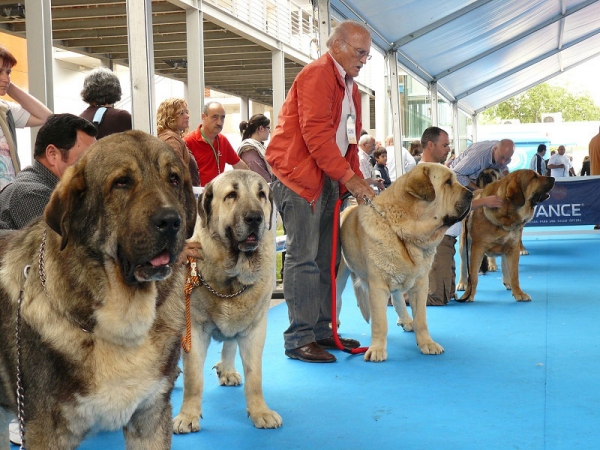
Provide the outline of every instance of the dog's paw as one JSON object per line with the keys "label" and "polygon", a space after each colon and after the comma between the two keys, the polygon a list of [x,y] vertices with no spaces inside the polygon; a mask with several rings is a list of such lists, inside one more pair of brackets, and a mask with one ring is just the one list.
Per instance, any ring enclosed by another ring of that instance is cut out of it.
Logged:
{"label": "dog's paw", "polygon": [[200,423],[201,413],[198,415],[182,413],[180,412],[173,420],[173,433],[178,434],[186,434],[192,432],[197,432],[201,430]]}
{"label": "dog's paw", "polygon": [[412,332],[413,330],[413,321],[411,320],[404,322],[399,318],[397,322],[397,326],[401,326],[405,332]]}
{"label": "dog's paw", "polygon": [[365,354],[364,359],[365,361],[376,362],[381,362],[387,360],[387,350],[383,347],[375,347],[371,346]]}
{"label": "dog's paw", "polygon": [[254,424],[255,428],[268,429],[278,428],[282,426],[282,419],[280,415],[276,412],[267,408],[266,408],[255,411],[249,412],[248,410],[248,414]]}
{"label": "dog's paw", "polygon": [[465,291],[467,287],[467,283],[465,283],[461,281],[460,280],[456,286],[456,291]]}
{"label": "dog's paw", "polygon": [[503,281],[503,285],[505,286],[506,290],[512,290],[512,287],[510,283],[506,282]]}
{"label": "dog's paw", "polygon": [[496,263],[492,263],[491,260],[488,264],[488,272],[496,272],[498,271],[498,267]]}
{"label": "dog's paw", "polygon": [[242,377],[237,371],[233,370],[225,370],[222,362],[220,361],[213,367],[216,371],[219,379],[219,384],[222,386],[239,386],[242,382]]}
{"label": "dog's paw", "polygon": [[444,352],[444,348],[440,345],[433,341],[431,341],[426,343],[418,345],[419,348],[422,353],[428,355],[436,355],[441,354]]}
{"label": "dog's paw", "polygon": [[459,298],[456,298],[456,301],[459,302],[473,302],[474,300],[475,299],[471,297],[470,293],[466,292]]}
{"label": "dog's paw", "polygon": [[529,252],[524,248],[520,250],[520,255],[522,256],[529,255]]}
{"label": "dog's paw", "polygon": [[513,290],[513,295],[516,301],[519,302],[527,302],[531,301],[531,297],[527,294],[521,291],[521,293],[515,293]]}

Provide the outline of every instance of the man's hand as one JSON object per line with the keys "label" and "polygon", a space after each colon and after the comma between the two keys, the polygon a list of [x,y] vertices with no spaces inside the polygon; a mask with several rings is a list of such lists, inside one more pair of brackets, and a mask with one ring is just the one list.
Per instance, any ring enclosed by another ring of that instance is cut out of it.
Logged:
{"label": "man's hand", "polygon": [[204,260],[201,252],[202,248],[200,243],[198,242],[187,241],[182,252],[179,257],[177,261],[178,264],[185,265],[187,262],[187,258],[190,257],[195,258],[193,259]]}
{"label": "man's hand", "polygon": [[472,208],[475,209],[479,207],[497,208],[501,208],[504,204],[504,200],[502,198],[495,195],[491,195],[491,196],[480,198],[472,201]]}
{"label": "man's hand", "polygon": [[369,178],[365,180],[372,186],[375,186],[381,191],[385,189],[384,184],[383,185],[384,181],[382,178],[376,177],[378,178]]}
{"label": "man's hand", "polygon": [[362,178],[354,174],[351,179],[346,182],[345,186],[347,189],[357,200],[366,198],[371,201],[375,196],[375,192],[370,186],[368,182]]}

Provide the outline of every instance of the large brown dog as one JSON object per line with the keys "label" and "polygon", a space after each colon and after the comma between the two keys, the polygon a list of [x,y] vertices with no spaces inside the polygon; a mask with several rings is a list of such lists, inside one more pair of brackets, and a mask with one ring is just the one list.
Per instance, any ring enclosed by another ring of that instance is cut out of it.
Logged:
{"label": "large brown dog", "polygon": [[502,256],[502,267],[503,283],[507,289],[511,290],[516,301],[530,301],[531,297],[520,288],[518,267],[523,226],[533,218],[535,206],[549,197],[549,191],[554,187],[554,178],[542,176],[530,169],[522,169],[510,173],[506,176],[486,186],[479,195],[482,197],[495,195],[505,199],[503,208],[494,209],[485,207],[474,210],[465,220],[461,237],[461,272],[457,290],[465,291],[458,301],[465,302],[474,302],[478,280],[478,271],[484,255],[493,256]]}
{"label": "large brown dog", "polygon": [[[386,306],[391,292],[395,309],[400,317],[399,322],[407,332],[414,329],[418,346],[423,354],[441,354],[444,348],[432,340],[427,327],[426,308],[428,289],[428,276],[436,249],[448,227],[461,220],[470,209],[472,193],[457,182],[455,174],[441,164],[421,163],[397,180],[373,200],[372,206],[362,205],[345,210],[342,214],[341,240],[343,260],[340,265],[338,279],[347,279],[343,271],[350,270],[356,296],[363,315],[367,321],[372,320],[372,342],[364,358],[368,361],[383,361],[387,359],[387,323]],[[408,313],[402,294],[408,292],[414,322]]]}
{"label": "large brown dog", "polygon": [[8,449],[8,423],[17,410],[17,382],[22,387],[26,445],[29,450],[75,449],[90,428],[123,429],[128,449],[145,450],[169,449],[172,440],[170,395],[176,377],[181,333],[184,327],[184,311],[182,296],[184,269],[176,261],[194,227],[196,212],[189,172],[169,146],[148,134],[133,131],[106,137],[90,147],[79,162],[63,175],[45,211],[45,220],[37,219],[22,230],[5,234],[0,239],[0,421],[1,450]]}
{"label": "large brown dog", "polygon": [[203,258],[197,267],[201,283],[191,294],[192,320],[192,345],[190,353],[183,353],[184,377],[184,397],[180,412],[173,421],[173,431],[178,434],[199,431],[202,414],[203,368],[210,339],[224,341],[220,362],[215,364],[221,385],[235,386],[241,384],[241,378],[233,363],[238,343],[245,376],[245,391],[248,414],[257,428],[276,428],[282,425],[282,418],[266,405],[262,391],[262,355],[266,334],[267,314],[274,285],[275,267],[275,236],[271,230],[272,196],[268,185],[260,175],[246,170],[232,170],[222,174],[209,183],[198,200],[199,218],[192,241],[201,242]]}

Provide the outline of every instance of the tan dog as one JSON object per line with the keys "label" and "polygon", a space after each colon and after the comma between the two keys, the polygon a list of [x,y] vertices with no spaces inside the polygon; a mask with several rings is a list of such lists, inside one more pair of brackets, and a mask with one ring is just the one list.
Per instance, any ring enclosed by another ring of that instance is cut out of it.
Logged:
{"label": "tan dog", "polygon": [[183,352],[184,378],[184,397],[180,412],[173,421],[173,432],[178,433],[199,432],[202,413],[203,367],[211,338],[224,342],[221,361],[215,365],[221,385],[235,386],[241,384],[241,376],[236,370],[234,362],[237,342],[240,349],[245,378],[245,391],[248,414],[257,428],[276,428],[282,425],[281,417],[266,406],[262,391],[262,355],[266,334],[267,314],[274,285],[275,267],[275,236],[271,230],[272,196],[268,185],[261,176],[249,170],[232,170],[222,174],[209,183],[198,200],[199,219],[192,240],[202,244],[203,261],[198,261],[198,272],[203,281],[191,294],[192,316],[192,348],[189,354]]}
{"label": "tan dog", "polygon": [[554,178],[542,176],[530,169],[522,169],[510,173],[501,179],[486,186],[479,195],[483,197],[493,195],[499,196],[505,200],[503,208],[494,209],[485,207],[474,210],[465,221],[461,237],[461,272],[457,290],[465,292],[458,301],[467,302],[474,302],[478,280],[478,270],[484,255],[493,256],[502,256],[502,265],[503,283],[508,290],[512,289],[513,296],[518,301],[530,301],[531,297],[520,289],[518,267],[523,226],[533,218],[535,206],[549,197],[549,191],[554,187]]}
{"label": "tan dog", "polygon": [[[461,220],[469,211],[472,193],[457,182],[455,174],[441,164],[420,163],[412,170],[399,178],[373,200],[372,206],[362,205],[347,209],[342,214],[341,238],[343,259],[341,263],[338,276],[340,280],[347,278],[345,271],[349,269],[361,312],[367,321],[371,318],[372,342],[364,358],[368,361],[383,361],[387,359],[387,322],[386,307],[391,292],[395,309],[400,317],[399,322],[407,332],[414,329],[418,346],[423,354],[441,354],[444,348],[432,340],[427,327],[426,316],[426,306],[428,289],[428,276],[436,249],[448,227]],[[408,292],[414,323],[407,311],[405,302],[401,295],[404,291]]]}
{"label": "tan dog", "polygon": [[19,374],[24,392],[25,443],[29,450],[75,449],[90,429],[123,430],[128,450],[165,450],[171,447],[171,412],[170,395],[176,378],[181,335],[184,328],[184,310],[181,293],[184,285],[184,268],[175,262],[193,231],[196,218],[196,208],[188,169],[167,144],[143,132],[133,131],[109,136],[92,145],[76,164],[65,172],[45,210],[45,221],[40,217],[22,230],[3,234],[0,238],[0,435],[0,449],[9,449],[7,429],[12,415],[17,413],[16,388]]}

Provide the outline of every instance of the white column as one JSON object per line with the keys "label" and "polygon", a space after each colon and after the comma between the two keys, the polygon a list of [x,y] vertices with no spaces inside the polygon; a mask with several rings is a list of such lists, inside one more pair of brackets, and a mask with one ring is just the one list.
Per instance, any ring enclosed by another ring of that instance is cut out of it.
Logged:
{"label": "white column", "polygon": [[459,120],[459,116],[458,103],[453,101],[452,105],[453,119],[453,137],[454,143],[453,148],[455,149],[455,153],[458,154],[460,150],[460,141]]}
{"label": "white column", "polygon": [[277,125],[278,116],[285,99],[285,66],[284,64],[285,58],[283,50],[272,50],[272,72],[273,94],[272,93],[273,100],[273,114],[271,128],[274,130]]}
{"label": "white column", "polygon": [[472,138],[473,143],[477,142],[478,124],[478,114],[476,113],[472,115],[472,123],[473,121],[472,128],[473,131]]}
{"label": "white column", "polygon": [[[28,92],[43,103],[54,112],[53,68],[52,39],[52,28],[50,2],[42,0],[25,0],[26,16],[26,31],[28,74]],[[37,137],[38,126],[30,130],[32,145]],[[33,144],[31,150],[33,155]]]}
{"label": "white column", "polygon": [[328,38],[331,31],[330,22],[330,0],[314,0],[313,4],[316,3],[317,14],[319,27],[319,45],[320,55],[324,55],[327,51],[326,42]]}
{"label": "white column", "polygon": [[250,113],[250,109],[249,98],[247,97],[241,97],[240,100],[240,121],[248,121],[251,116]]}
{"label": "white column", "polygon": [[392,132],[394,139],[394,150],[395,154],[394,161],[397,177],[404,173],[404,167],[402,151],[402,131],[398,74],[397,51],[389,51],[385,56],[388,73],[391,112]]}
{"label": "white column", "polygon": [[153,134],[155,129],[154,63],[152,13],[151,0],[130,0],[126,1],[127,9],[128,49],[131,84],[132,106],[132,118],[133,128]]}
{"label": "white column", "polygon": [[430,105],[431,111],[431,126],[438,126],[439,121],[438,116],[438,96],[437,83],[430,83],[429,87],[430,89],[430,93],[431,101]]}
{"label": "white column", "polygon": [[204,77],[204,54],[203,31],[203,14],[200,9],[200,2],[198,2],[198,8],[186,10],[187,55],[188,62],[187,69],[186,97],[190,114],[190,130],[196,129],[201,122],[201,116],[204,103],[204,92],[205,88]]}
{"label": "white column", "polygon": [[370,103],[371,99],[369,95],[361,92],[361,110],[362,112],[361,116],[362,124],[362,128],[369,131],[372,127],[370,121],[371,116],[370,115]]}

